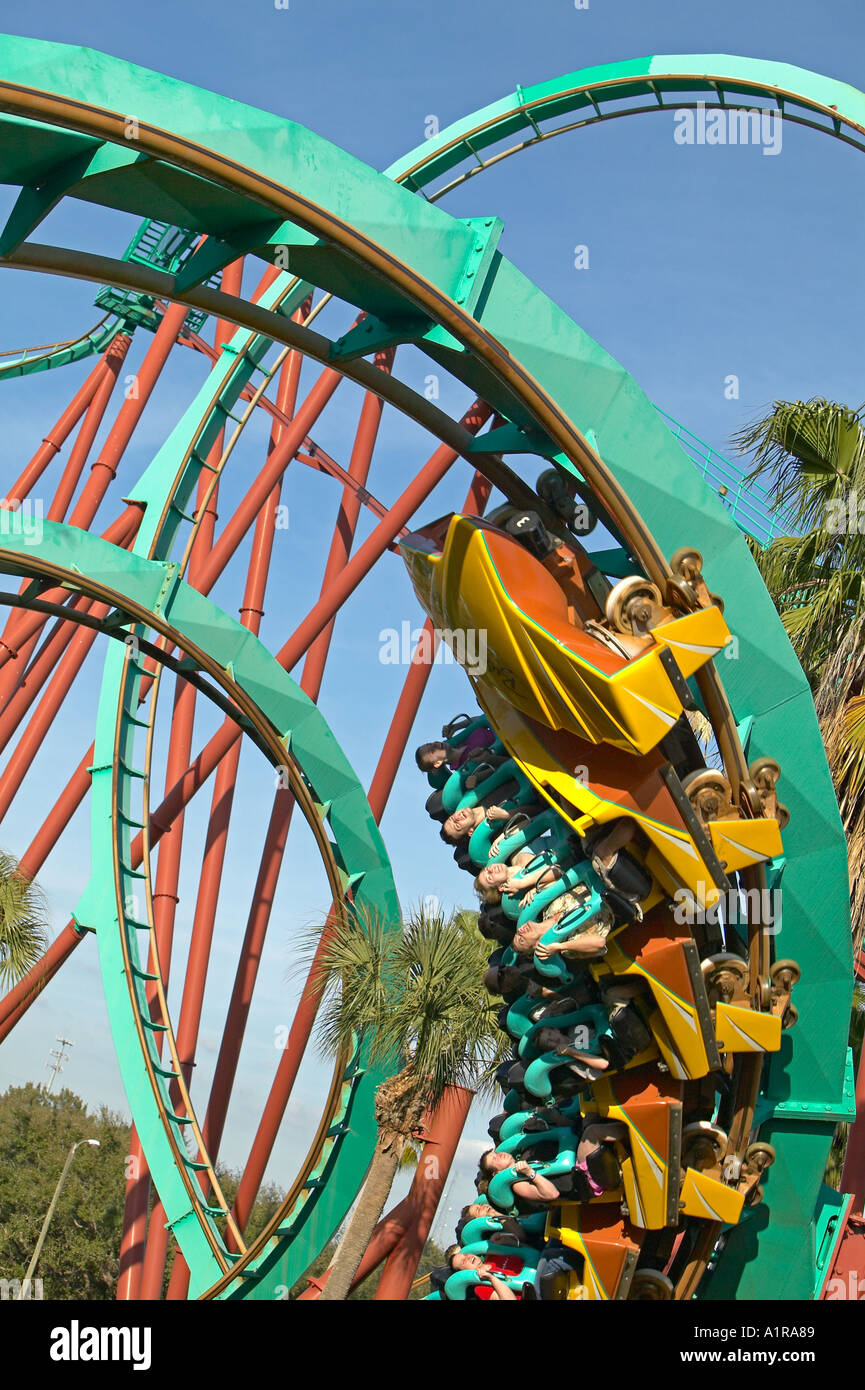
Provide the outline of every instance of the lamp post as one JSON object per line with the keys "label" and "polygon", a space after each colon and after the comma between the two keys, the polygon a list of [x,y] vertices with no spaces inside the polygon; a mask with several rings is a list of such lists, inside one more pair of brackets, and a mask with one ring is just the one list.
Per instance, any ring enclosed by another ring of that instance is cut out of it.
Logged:
{"label": "lamp post", "polygon": [[21,1290],[18,1296],[19,1300],[25,1299],[29,1290],[31,1282],[61,1191],[77,1149],[83,1145],[95,1147],[100,1147],[100,1141],[92,1139],[77,1141],[71,1146],[44,1220],[37,1243],[21,1286]]}

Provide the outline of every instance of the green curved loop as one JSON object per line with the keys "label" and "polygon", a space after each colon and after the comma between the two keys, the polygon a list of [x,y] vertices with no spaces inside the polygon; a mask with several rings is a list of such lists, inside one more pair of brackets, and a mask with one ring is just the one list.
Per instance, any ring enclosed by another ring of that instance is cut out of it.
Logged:
{"label": "green curved loop", "polygon": [[700,93],[705,99],[720,101],[721,92],[746,97],[757,95],[774,99],[785,118],[794,119],[799,108],[824,117],[831,124],[826,133],[837,134],[846,126],[852,139],[865,135],[865,95],[852,86],[790,64],[724,54],[657,55],[581,69],[551,80],[522,88],[454,122],[393,163],[385,172],[392,178],[426,189],[434,179],[470,160],[476,167],[480,155],[500,142],[523,133],[532,144],[544,131],[542,122],[580,113],[593,113],[587,119],[603,119],[605,114],[644,114],[644,108],[616,108],[614,103],[644,96],[650,109],[675,109],[687,93]]}
{"label": "green curved loop", "polygon": [[[227,689],[244,691],[273,727],[286,754],[300,769],[319,807],[337,855],[341,874],[358,907],[396,925],[400,910],[387,855],[362,787],[320,712],[254,635],[178,578],[176,564],[146,560],[76,528],[45,522],[42,537],[8,535],[0,549],[0,571],[36,579],[47,574],[73,592],[98,593],[115,606],[104,627],[120,637],[142,630],[135,624],[142,608],[150,613],[155,630],[168,634],[189,660],[188,673],[201,669],[202,654],[222,671]],[[131,905],[140,894],[140,874],[132,868],[131,843],[139,822],[135,726],[129,717],[118,721],[114,695],[120,685],[126,711],[135,711],[142,673],[123,641],[109,650],[98,718],[92,777],[92,873],[74,919],[96,933],[111,1029],[133,1117],[166,1214],[191,1270],[193,1297],[222,1276],[212,1245],[224,1250],[221,1234],[178,1155],[184,1146],[171,1143],[163,1117],[172,1113],[165,1056],[157,1050],[154,1032],[143,1029],[159,1095],[142,1064],[139,1020],[150,1017],[146,994],[146,956],[140,957],[136,935],[141,924]],[[352,1172],[364,1172],[376,1137],[371,1098],[383,1075],[367,1069],[357,1055],[347,1070],[341,1103],[317,1169],[308,1177],[306,1194],[280,1228],[280,1235],[244,1273],[243,1291],[256,1298],[272,1298],[279,1287],[293,1284],[345,1214],[355,1189],[350,1183],[329,1183],[337,1162]],[[118,865],[105,826],[118,825]]]}
{"label": "green curved loop", "polygon": [[[43,90],[58,121],[61,101],[76,99],[114,111],[133,109],[142,124],[167,125],[194,145],[205,140],[224,175],[210,181],[156,160],[157,138],[149,133],[148,208],[129,173],[136,152],[98,154],[94,136],[36,126],[45,159],[65,141],[75,196],[164,216],[171,170],[171,190],[194,189],[195,228],[213,236],[239,229],[246,249],[265,254],[275,243],[288,244],[299,274],[366,310],[377,322],[367,330],[412,342],[487,400],[515,427],[499,446],[502,452],[549,452],[550,441],[539,435],[533,382],[582,435],[594,439],[604,465],[641,515],[666,557],[684,541],[702,550],[708,584],[724,593],[737,656],[722,671],[733,708],[750,741],[749,754],[772,753],[784,764],[783,796],[791,811],[784,884],[783,955],[796,957],[804,973],[797,994],[802,1022],[767,1071],[764,1135],[775,1136],[782,1155],[766,1186],[773,1218],[765,1232],[743,1227],[729,1238],[720,1268],[740,1297],[765,1296],[764,1259],[773,1266],[773,1297],[810,1298],[821,1175],[843,1088],[850,970],[845,844],[808,687],[742,537],[627,372],[496,250],[493,223],[459,222],[295,124],[99,55],[26,40],[6,40],[5,77]],[[605,81],[621,96],[655,90],[768,92],[858,134],[865,130],[865,98],[845,85],[783,65],[704,59],[645,59],[591,71],[579,101],[593,106]],[[408,273],[399,287],[312,233],[320,209],[386,252]],[[236,185],[242,165],[275,187],[304,190],[296,225],[264,216],[261,202],[243,200]],[[516,377],[469,350],[467,315],[510,355]],[[465,313],[447,313],[453,334],[418,316],[426,283]],[[549,116],[571,98],[552,87],[537,94]],[[101,158],[99,182],[87,183],[86,163]],[[0,121],[0,173],[8,151],[6,123]],[[18,98],[0,82],[0,102],[14,109]],[[570,456],[554,455],[562,467],[576,469]],[[212,273],[213,262],[205,259],[200,274]]]}
{"label": "green curved loop", "polygon": [[124,327],[124,321],[113,316],[73,341],[56,345],[46,352],[29,355],[27,350],[8,361],[0,361],[0,381],[34,374],[54,369],[84,360],[105,350],[119,331]]}

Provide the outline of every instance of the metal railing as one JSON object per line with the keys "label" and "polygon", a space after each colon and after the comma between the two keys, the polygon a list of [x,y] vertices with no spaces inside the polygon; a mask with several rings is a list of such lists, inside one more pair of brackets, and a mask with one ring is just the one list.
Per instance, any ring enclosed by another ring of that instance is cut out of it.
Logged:
{"label": "metal railing", "polygon": [[797,534],[797,529],[790,519],[773,507],[770,494],[756,481],[749,482],[741,469],[683,426],[660,407],[655,407],[668,424],[674,436],[689,455],[705,479],[716,492],[740,528],[764,547],[778,536]]}

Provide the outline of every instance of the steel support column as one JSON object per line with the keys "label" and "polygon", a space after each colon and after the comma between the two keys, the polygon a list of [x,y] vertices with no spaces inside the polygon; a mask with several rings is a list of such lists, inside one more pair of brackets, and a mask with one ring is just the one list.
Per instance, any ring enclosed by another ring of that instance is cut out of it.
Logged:
{"label": "steel support column", "polygon": [[414,1176],[410,1196],[413,1208],[413,1218],[407,1231],[387,1260],[375,1296],[376,1301],[402,1301],[407,1299],[463,1131],[475,1093],[462,1087],[448,1087],[430,1122],[428,1143],[434,1150],[429,1156],[423,1155]]}
{"label": "steel support column", "polygon": [[[235,983],[229,1007],[203,1131],[204,1140],[212,1157],[218,1152],[274,896],[287,838],[294,803],[289,790],[277,790],[266,837]],[[321,587],[323,595],[346,565],[359,515],[360,501],[356,493],[345,487],[343,491]],[[363,486],[367,479],[381,419],[382,400],[368,392],[364,398],[349,467],[349,475]],[[314,701],[318,698],[332,632],[332,623],[309,651],[300,682],[301,689]],[[260,1184],[253,1152],[245,1170],[235,1201],[235,1214],[239,1229],[243,1230]],[[376,357],[382,371],[391,371],[393,351]]]}
{"label": "steel support column", "polygon": [[[167,826],[160,843],[153,897],[153,906],[159,968],[167,991],[172,956],[185,818],[183,812]],[[165,785],[167,791],[188,764],[191,754],[197,694],[195,687],[178,677],[175,682],[173,709],[166,766]],[[161,1294],[168,1239],[162,1206],[157,1197],[148,1224],[138,1295],[142,1300],[157,1300]],[[189,565],[189,583],[196,587],[203,560],[212,548],[216,522],[217,488],[208,499],[209,477],[203,470],[198,481],[198,525],[193,539]],[[239,260],[224,268],[221,285],[225,292],[239,296],[242,282],[243,262]],[[215,346],[219,351],[234,334],[233,326],[220,318],[215,325]],[[224,433],[222,429],[212,444],[208,460],[212,468],[216,467],[223,451]],[[150,986],[147,992],[154,1017],[157,1003],[155,988]],[[143,1154],[137,1134],[133,1131],[130,1151]],[[148,971],[156,972],[158,962],[152,958],[148,964]]]}
{"label": "steel support column", "polygon": [[[171,305],[165,314],[136,375],[136,393],[126,397],[99,455],[91,467],[91,472],[69,519],[69,524],[88,531],[109,486],[116,476],[117,466],[150,397],[188,311],[181,305]],[[43,614],[24,612],[12,615],[11,621],[17,619],[0,649],[0,667],[6,662],[11,654],[6,645],[14,641],[19,645],[44,625],[45,618]]]}
{"label": "steel support column", "polygon": [[[236,1200],[236,1215],[241,1229],[260,1185],[315,1021],[319,999],[314,983],[316,964],[325,939],[324,935],[303,987],[289,1034],[243,1175]],[[371,786],[369,798],[374,817],[379,823],[433,665],[414,660],[424,648],[418,644],[373,780],[375,800]],[[467,495],[463,510],[478,514],[482,513],[490,493],[490,484],[480,474],[476,474]],[[244,1209],[239,1208],[243,1190]]]}

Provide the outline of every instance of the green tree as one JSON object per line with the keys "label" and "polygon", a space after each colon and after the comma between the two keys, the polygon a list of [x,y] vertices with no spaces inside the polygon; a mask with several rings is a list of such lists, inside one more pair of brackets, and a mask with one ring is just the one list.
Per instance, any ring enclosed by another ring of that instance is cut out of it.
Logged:
{"label": "green tree", "polygon": [[37,884],[20,874],[18,861],[11,855],[0,850],[0,986],[10,986],[27,973],[43,954],[48,943],[47,920],[47,906],[43,894]]}
{"label": "green tree", "polygon": [[776,539],[765,550],[753,547],[755,557],[812,689],[848,843],[854,947],[860,948],[865,930],[865,432],[862,411],[819,398],[806,401],[776,401],[770,413],[739,431],[735,442],[752,455],[755,466],[750,478],[761,478],[778,512],[789,517],[791,531],[801,532]]}
{"label": "green tree", "polygon": [[419,908],[397,930],[376,918],[345,914],[325,930],[316,983],[322,994],[318,1035],[324,1053],[335,1055],[361,1038],[372,1064],[388,1067],[394,1072],[376,1091],[375,1108],[378,1133],[372,1161],[359,1197],[343,1233],[322,1298],[328,1301],[345,1299],[375,1225],[379,1220],[405,1150],[425,1111],[435,1105],[450,1084],[477,1088],[486,1084],[509,1042],[496,1027],[496,1009],[480,983],[489,948],[475,928],[476,914],[460,913],[450,918]]}
{"label": "green tree", "polygon": [[83,1101],[67,1088],[54,1095],[31,1083],[10,1089],[0,1099],[0,1277],[11,1280],[23,1278],[69,1149],[77,1140],[98,1139],[99,1149],[83,1145],[74,1156],[34,1276],[42,1279],[46,1300],[105,1300],[115,1298],[125,1186],[125,1167],[129,1144],[129,1126],[125,1119],[103,1107],[96,1114],[88,1111]]}
{"label": "green tree", "polygon": [[[11,1280],[23,1278],[71,1144],[84,1139],[98,1139],[99,1149],[82,1146],[76,1154],[60,1196],[34,1277],[42,1279],[45,1299],[94,1301],[115,1299],[122,1229],[130,1126],[125,1119],[103,1107],[93,1114],[70,1089],[52,1095],[42,1087],[29,1083],[0,1095],[0,1278]],[[258,1194],[246,1227],[247,1238],[254,1239],[279,1208],[285,1194],[274,1184],[266,1184]],[[234,1201],[240,1174],[220,1167],[217,1172],[228,1202]],[[166,1268],[164,1291],[178,1247],[172,1239]]]}

